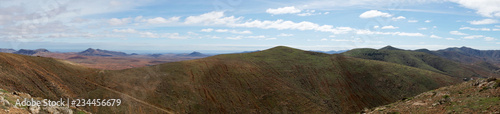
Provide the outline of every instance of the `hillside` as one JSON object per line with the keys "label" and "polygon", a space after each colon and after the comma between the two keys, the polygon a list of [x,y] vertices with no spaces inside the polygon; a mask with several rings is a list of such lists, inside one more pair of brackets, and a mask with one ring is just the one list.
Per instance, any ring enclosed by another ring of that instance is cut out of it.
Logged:
{"label": "hillside", "polygon": [[87,81],[85,76],[90,75],[96,75],[100,72],[104,72],[102,70],[92,69],[77,65],[67,61],[50,58],[29,56],[5,53],[0,53],[0,87],[8,91],[15,91],[27,93],[35,97],[39,97],[53,100],[61,98],[79,99],[84,98],[86,99],[91,98],[107,99],[111,98],[122,99],[125,104],[118,107],[78,107],[78,108],[92,112],[109,113],[122,113],[127,112],[134,113],[153,113],[166,112],[161,110],[156,109],[141,101],[136,100],[131,97],[96,84],[93,82]]}
{"label": "hillside", "polygon": [[474,65],[464,64],[431,54],[427,53],[423,50],[414,51],[398,49],[390,46],[388,46],[378,50],[365,48],[363,49],[354,49],[349,51],[341,54],[348,56],[365,59],[383,61],[405,65],[432,71],[445,74],[454,77],[460,78],[481,77],[488,77],[493,76],[500,77],[500,72],[497,71],[499,68],[488,63],[483,63],[483,65]]}
{"label": "hillside", "polygon": [[36,97],[31,97],[31,95],[25,93],[19,92],[11,92],[1,89],[0,90],[0,113],[5,114],[26,114],[31,113],[36,114],[40,113],[45,114],[74,114],[72,113],[80,114],[84,114],[89,113],[85,111],[74,107],[54,106],[24,106],[18,107],[20,106],[15,106],[16,104],[16,100],[19,99],[34,99],[34,101],[38,101],[42,102],[43,100],[42,99],[44,98]]}
{"label": "hillside", "polygon": [[197,112],[218,113],[276,113],[280,112],[297,113],[303,112],[316,113],[328,113],[337,112],[350,113],[359,111],[366,107],[372,107],[393,102],[399,99],[416,95],[421,92],[456,83],[458,80],[441,74],[393,63],[345,57],[341,55],[331,55],[322,53],[305,51],[281,46],[270,49],[253,53],[218,55],[201,59],[163,64],[154,66],[116,71],[106,71],[105,73],[89,77],[89,80],[129,95],[157,106],[171,109],[178,113],[193,113]]}
{"label": "hillside", "polygon": [[458,79],[430,71],[392,63],[347,57],[338,54],[332,55],[295,49],[287,47],[280,46],[266,50],[249,53],[220,55],[194,60],[168,63],[152,66],[113,71],[90,69],[64,61],[50,58],[26,56],[13,54],[0,53],[0,63],[2,67],[0,79],[0,87],[10,91],[18,91],[28,93],[34,96],[52,99],[61,98],[118,98],[123,100],[123,105],[116,107],[78,107],[90,112],[97,113],[193,113],[201,112],[216,113],[297,113],[305,112],[312,113],[331,113],[335,112],[348,113],[358,112],[365,108],[369,108],[386,104],[430,90],[460,82]]}
{"label": "hillside", "polygon": [[33,55],[43,53],[47,53],[51,52],[46,49],[41,49],[31,50],[25,49],[21,49],[12,53],[26,55]]}
{"label": "hillside", "polygon": [[500,113],[500,78],[490,78],[488,79],[479,79],[466,82],[456,85],[444,87],[434,90],[422,93],[416,96],[383,106],[378,107],[370,109],[366,109],[361,113],[375,113],[379,114],[392,113],[425,113],[429,114],[444,113],[489,113],[494,114]]}
{"label": "hillside", "polygon": [[125,56],[129,55],[123,52],[113,51],[112,51],[97,49],[89,48],[86,50],[78,53],[79,55],[90,56],[107,56],[105,57],[114,56]]}
{"label": "hillside", "polygon": [[5,53],[12,53],[16,51],[17,50],[12,49],[8,49],[0,48],[0,52]]}
{"label": "hillside", "polygon": [[461,48],[453,47],[455,48],[450,48],[434,51],[430,51],[426,53],[428,53],[439,56],[445,58],[455,61],[456,61],[469,64],[476,64],[484,62],[492,63],[498,67],[500,67],[500,50],[480,50],[474,49],[467,47],[459,47]]}

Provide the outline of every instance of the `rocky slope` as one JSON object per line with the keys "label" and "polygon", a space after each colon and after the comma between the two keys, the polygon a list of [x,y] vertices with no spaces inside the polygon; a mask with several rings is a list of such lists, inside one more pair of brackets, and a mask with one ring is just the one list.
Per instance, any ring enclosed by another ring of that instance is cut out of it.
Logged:
{"label": "rocky slope", "polygon": [[444,87],[434,90],[423,93],[416,96],[407,98],[400,101],[383,106],[367,109],[366,109],[360,113],[374,113],[378,114],[395,113],[425,113],[429,114],[446,113],[479,113],[500,114],[500,78],[490,78],[488,79],[479,79],[473,80],[463,83],[456,85]]}
{"label": "rocky slope", "polygon": [[36,114],[40,114],[38,113],[45,114],[74,114],[72,113],[81,114],[86,114],[90,113],[75,107],[52,106],[42,106],[44,105],[36,106],[30,106],[16,105],[17,100],[21,101],[21,102],[25,99],[35,99],[32,101],[43,101],[43,98],[37,97],[33,97],[29,94],[20,92],[9,92],[5,90],[1,89],[0,90],[0,113],[5,114],[29,114],[27,113]]}

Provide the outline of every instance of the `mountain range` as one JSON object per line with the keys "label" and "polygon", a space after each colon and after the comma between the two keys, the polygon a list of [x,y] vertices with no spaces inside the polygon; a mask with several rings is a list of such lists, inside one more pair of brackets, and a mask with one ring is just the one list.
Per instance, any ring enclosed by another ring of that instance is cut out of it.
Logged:
{"label": "mountain range", "polygon": [[[473,64],[467,64],[460,61],[455,61],[455,59],[448,58],[440,56],[441,50],[435,52],[429,51],[424,52],[398,49],[391,46],[387,46],[378,50],[374,49],[354,49],[341,54],[344,55],[359,58],[382,61],[400,64],[432,71],[448,75],[454,77],[464,78],[471,77],[480,77],[484,78],[493,76],[500,77],[499,67],[487,62],[482,62],[481,65]],[[477,58],[482,57],[478,55]]]}
{"label": "mountain range", "polygon": [[[94,113],[241,113],[351,113],[359,112],[366,108],[371,108],[395,102],[405,98],[409,98],[424,92],[446,86],[461,83],[463,78],[499,77],[494,71],[499,67],[495,64],[480,65],[474,64],[468,64],[434,54],[426,52],[397,49],[393,47],[388,47],[380,49],[355,49],[339,54],[330,54],[301,50],[283,46],[279,46],[269,49],[255,52],[232,54],[222,54],[198,59],[167,63],[151,66],[118,70],[105,70],[89,68],[64,60],[5,53],[0,53],[0,87],[8,91],[17,91],[48,99],[69,98],[74,99],[79,98],[94,99],[113,98],[122,99],[124,105],[113,107],[77,107],[86,111]],[[490,54],[478,54],[478,58]]]}

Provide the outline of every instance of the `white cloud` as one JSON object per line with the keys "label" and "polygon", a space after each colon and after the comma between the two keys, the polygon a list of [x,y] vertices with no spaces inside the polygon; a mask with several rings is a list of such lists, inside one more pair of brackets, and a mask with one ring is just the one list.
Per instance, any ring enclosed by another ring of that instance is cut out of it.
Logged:
{"label": "white cloud", "polygon": [[263,39],[266,40],[276,40],[278,38],[265,38],[267,39]]}
{"label": "white cloud", "polygon": [[142,21],[143,17],[144,16],[138,16],[134,18],[135,23],[136,22],[138,22]]}
{"label": "white cloud", "polygon": [[162,18],[164,17],[155,17],[157,18],[147,19],[146,21],[147,23],[152,24],[164,24],[168,23],[177,22],[179,21],[180,17],[172,17],[168,19]]}
{"label": "white cloud", "polygon": [[497,40],[495,38],[491,37],[485,37],[484,40],[487,41],[492,41]]}
{"label": "white cloud", "polygon": [[208,13],[202,14],[198,16],[190,16],[186,18],[184,23],[187,24],[196,24],[213,25],[227,25],[234,24],[242,19],[242,17],[235,18],[234,16],[226,17],[224,17],[224,12],[213,11]]}
{"label": "white cloud", "polygon": [[474,25],[478,25],[493,24],[498,23],[498,20],[490,19],[482,19],[484,20],[479,20],[469,21],[470,24]]}
{"label": "white cloud", "polygon": [[420,33],[409,33],[401,32],[403,33],[398,33],[398,35],[403,36],[426,36]]}
{"label": "white cloud", "polygon": [[403,16],[397,16],[399,17],[394,17],[391,19],[395,21],[405,19],[407,18]]}
{"label": "white cloud", "polygon": [[124,18],[120,19],[116,18],[111,18],[113,19],[109,19],[108,22],[110,25],[125,25],[131,22],[131,18]]}
{"label": "white cloud", "polygon": [[274,9],[270,9],[272,8],[267,9],[266,12],[272,14],[276,15],[279,14],[292,14],[299,13],[302,11],[299,9],[295,8],[295,6],[288,6],[290,7],[285,7]]}
{"label": "white cloud", "polygon": [[258,39],[266,38],[266,36],[262,35],[258,35],[260,36],[247,36],[247,38]]}
{"label": "white cloud", "polygon": [[425,20],[426,23],[430,23],[432,21],[429,20]]}
{"label": "white cloud", "polygon": [[252,32],[247,30],[243,31],[232,30],[224,29],[215,29],[215,30],[211,28],[206,28],[208,29],[203,29],[200,31],[205,32],[211,32],[213,31],[221,33],[229,32],[235,34],[252,34]]}
{"label": "white cloud", "polygon": [[417,20],[408,20],[408,22],[413,23],[415,23],[419,21]]}
{"label": "white cloud", "polygon": [[129,28],[127,29],[115,29],[111,30],[114,32],[121,33],[135,33],[139,32],[134,29]]}
{"label": "white cloud", "polygon": [[486,17],[500,17],[500,1],[496,0],[451,0],[449,1],[455,2],[466,8],[477,10],[476,13]]}
{"label": "white cloud", "polygon": [[377,29],[381,26],[375,26],[372,28]]}
{"label": "white cloud", "polygon": [[189,31],[188,33],[187,31],[188,35],[192,35],[196,36],[200,35],[194,32]]}
{"label": "white cloud", "polygon": [[200,31],[205,32],[211,32],[215,30],[211,28],[206,28],[208,29],[203,29]]}
{"label": "white cloud", "polygon": [[290,34],[282,33],[276,36],[284,37],[287,37],[294,36],[294,34]]}
{"label": "white cloud", "polygon": [[485,36],[481,35],[473,35],[464,37],[462,38],[466,39],[471,39],[482,38]]}
{"label": "white cloud", "polygon": [[244,37],[242,36],[237,36],[235,37],[226,37],[226,39],[237,40],[242,39]]}
{"label": "white cloud", "polygon": [[456,40],[453,38],[444,38],[447,40]]}
{"label": "white cloud", "polygon": [[230,30],[226,29],[219,29],[215,30],[215,32],[228,32]]}
{"label": "white cloud", "polygon": [[442,37],[434,35],[431,35],[430,38],[432,38],[441,39]]}
{"label": "white cloud", "polygon": [[274,29],[283,30],[287,29],[292,30],[312,30],[324,32],[330,32],[336,34],[346,33],[354,30],[353,28],[347,27],[334,27],[330,25],[319,25],[311,22],[305,21],[300,22],[298,23],[290,21],[286,21],[279,19],[275,21],[270,21],[266,20],[266,21],[255,20],[237,24],[231,26],[240,27],[258,28],[265,29]]}
{"label": "white cloud", "polygon": [[140,37],[153,38],[159,38],[160,36],[160,35],[155,33],[149,32],[140,32],[139,35],[140,33]]}
{"label": "white cloud", "polygon": [[487,28],[476,28],[466,27],[462,27],[458,29],[463,30],[467,30],[480,31],[491,31],[491,29]]}
{"label": "white cloud", "polygon": [[165,33],[161,34],[162,39],[163,38],[176,39],[186,39],[189,37],[185,36],[180,36],[180,34],[178,33]]}
{"label": "white cloud", "polygon": [[423,27],[422,28],[418,28],[418,30],[427,30],[429,28]]}
{"label": "white cloud", "polygon": [[320,13],[314,13],[317,11],[313,10],[306,10],[305,12],[297,14],[299,16],[306,16],[319,15],[323,14],[326,15],[330,13],[328,12],[323,12],[325,13],[318,12]]}
{"label": "white cloud", "polygon": [[399,32],[375,32],[368,30],[358,30],[357,29],[356,34],[369,35],[377,34],[378,35],[392,35],[407,36],[425,36],[424,34],[420,33],[415,33]]}
{"label": "white cloud", "polygon": [[465,39],[477,39],[482,38],[486,41],[492,41],[496,40],[496,39],[492,37],[488,37],[483,35],[472,35],[463,37],[461,38]]}
{"label": "white cloud", "polygon": [[334,35],[329,35],[330,39],[331,38],[337,37]]}
{"label": "white cloud", "polygon": [[233,30],[229,32],[232,32],[230,33],[239,34],[252,34],[252,32],[247,30],[243,31],[239,31]]}
{"label": "white cloud", "polygon": [[449,33],[453,35],[468,35],[468,34],[457,31],[450,31]]}
{"label": "white cloud", "polygon": [[396,29],[400,27],[396,27],[391,25],[389,26],[384,26],[380,29]]}
{"label": "white cloud", "polygon": [[367,18],[382,17],[391,17],[392,15],[390,14],[381,12],[377,10],[369,10],[371,11],[367,11],[363,13],[358,17],[363,18]]}
{"label": "white cloud", "polygon": [[319,41],[328,41],[328,39],[327,38],[323,38]]}

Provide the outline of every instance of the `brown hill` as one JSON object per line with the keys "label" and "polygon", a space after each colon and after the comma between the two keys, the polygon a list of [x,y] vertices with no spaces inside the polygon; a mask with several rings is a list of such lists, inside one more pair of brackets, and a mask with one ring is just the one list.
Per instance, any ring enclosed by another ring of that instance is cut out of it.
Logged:
{"label": "brown hill", "polygon": [[354,49],[341,54],[348,56],[365,59],[375,60],[388,62],[400,64],[423,69],[432,71],[459,78],[463,78],[480,77],[484,78],[493,76],[496,77],[500,77],[500,72],[497,72],[500,68],[488,62],[479,62],[475,64],[462,63],[458,61],[454,61],[447,58],[442,57],[432,54],[433,52],[422,50],[413,51],[409,50],[403,50],[399,49],[389,46],[379,49],[370,49],[366,48],[362,49]]}
{"label": "brown hill", "polygon": [[478,79],[456,85],[444,87],[434,90],[423,93],[413,97],[383,106],[378,107],[370,109],[366,109],[362,112],[371,113],[375,113],[379,114],[386,113],[425,113],[429,114],[446,113],[485,113],[496,114],[500,113],[500,79],[490,78],[488,79]]}
{"label": "brown hill", "polygon": [[32,95],[32,96],[55,100],[62,98],[79,99],[83,98],[87,99],[91,98],[108,99],[113,98],[122,99],[124,104],[128,104],[115,107],[78,107],[91,112],[112,113],[124,112],[135,113],[162,113],[166,111],[156,109],[149,105],[124,94],[112,90],[101,86],[86,80],[86,75],[97,75],[101,70],[86,68],[67,61],[49,58],[28,56],[5,53],[0,53],[0,88],[3,88],[8,91],[15,91],[24,92]]}
{"label": "brown hill", "polygon": [[372,107],[396,101],[402,98],[412,96],[424,91],[455,83],[457,80],[441,74],[419,69],[391,63],[353,58],[348,58],[341,55],[330,55],[322,53],[304,51],[286,47],[278,47],[255,53],[219,55],[202,59],[170,63],[155,66],[117,71],[109,71],[103,74],[88,78],[102,85],[130,95],[160,107],[169,108],[179,113],[194,113],[198,112],[219,113],[299,113],[303,112],[316,113],[329,113],[338,112],[349,113],[356,112],[366,107]]}
{"label": "brown hill", "polygon": [[154,66],[113,71],[90,69],[56,59],[0,53],[0,63],[1,69],[0,86],[9,91],[17,91],[29,93],[34,96],[53,99],[58,98],[118,98],[124,100],[123,105],[116,107],[79,107],[90,112],[97,113],[167,113],[171,112],[182,113],[302,113],[351,113],[360,111],[364,108],[368,108],[390,103],[406,97],[410,97],[422,92],[459,82],[459,80],[439,73],[387,62],[360,59],[314,52],[305,51],[279,46],[268,50],[250,53],[219,55],[201,59],[187,61],[167,63]]}
{"label": "brown hill", "polygon": [[127,56],[129,55],[123,52],[113,51],[112,51],[97,49],[89,48],[86,50],[78,53],[79,55],[92,56],[103,56],[107,57],[114,56]]}

